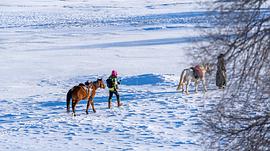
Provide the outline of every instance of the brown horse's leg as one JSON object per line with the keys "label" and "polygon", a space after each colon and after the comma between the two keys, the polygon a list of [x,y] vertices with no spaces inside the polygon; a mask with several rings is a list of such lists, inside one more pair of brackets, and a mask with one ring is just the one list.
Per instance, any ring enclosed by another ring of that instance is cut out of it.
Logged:
{"label": "brown horse's leg", "polygon": [[96,113],[96,111],[94,105],[94,100],[93,100],[90,102],[94,113]]}
{"label": "brown horse's leg", "polygon": [[96,113],[96,111],[94,107],[94,102],[92,97],[91,96],[88,100],[86,111],[86,114],[88,114],[88,110],[91,103],[92,108],[94,113]]}
{"label": "brown horse's leg", "polygon": [[88,114],[88,110],[90,105],[91,100],[91,96],[88,100],[86,110],[86,114]]}
{"label": "brown horse's leg", "polygon": [[88,113],[89,104],[91,104],[93,112],[96,113],[95,107],[94,106],[94,102],[93,98],[94,98],[96,94],[96,90],[94,89],[93,89],[90,97],[88,101],[87,108],[87,112],[85,113],[89,114]]}
{"label": "brown horse's leg", "polygon": [[76,116],[75,111],[76,103],[77,105],[78,101],[73,99],[72,100],[72,111],[74,115],[75,116]]}

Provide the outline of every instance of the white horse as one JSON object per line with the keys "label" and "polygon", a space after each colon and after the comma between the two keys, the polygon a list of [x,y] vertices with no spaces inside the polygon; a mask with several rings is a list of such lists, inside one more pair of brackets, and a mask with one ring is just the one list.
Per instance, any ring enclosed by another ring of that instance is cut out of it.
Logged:
{"label": "white horse", "polygon": [[192,80],[193,81],[195,82],[195,92],[197,93],[198,86],[198,82],[201,81],[202,81],[204,92],[208,91],[207,90],[206,85],[205,75],[208,70],[209,72],[210,67],[207,63],[206,65],[198,65],[195,67],[193,67],[199,70],[200,70],[200,75],[196,78],[194,74],[194,72],[192,68],[186,69],[183,70],[181,74],[179,83],[177,89],[178,90],[180,90],[182,87],[182,91],[184,94],[184,85],[186,85],[186,94],[189,94],[188,88]]}

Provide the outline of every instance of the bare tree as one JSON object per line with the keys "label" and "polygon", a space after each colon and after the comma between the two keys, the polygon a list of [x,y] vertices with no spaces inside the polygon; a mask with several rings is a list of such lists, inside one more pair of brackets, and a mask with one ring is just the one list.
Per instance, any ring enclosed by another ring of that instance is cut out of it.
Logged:
{"label": "bare tree", "polygon": [[261,151],[270,150],[270,0],[229,0],[227,1],[214,1],[212,6],[214,10],[212,16],[216,16],[213,22],[213,28],[207,34],[209,38],[209,43],[205,44],[201,47],[201,53],[199,53],[202,58],[207,58],[210,62],[215,63],[218,54],[223,53],[225,56],[229,84],[226,88],[224,94],[216,105],[216,106],[207,111],[203,119],[205,123],[205,128],[210,148],[222,150],[248,150]]}

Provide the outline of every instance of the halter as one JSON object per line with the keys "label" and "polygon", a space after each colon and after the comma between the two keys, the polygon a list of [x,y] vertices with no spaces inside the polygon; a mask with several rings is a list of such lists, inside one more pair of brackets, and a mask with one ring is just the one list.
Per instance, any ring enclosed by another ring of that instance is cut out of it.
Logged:
{"label": "halter", "polygon": [[93,85],[96,89],[100,87],[100,83],[98,86],[98,81],[94,81],[93,84]]}
{"label": "halter", "polygon": [[97,90],[97,88],[101,88],[102,87],[102,83],[100,83],[98,84],[99,81],[103,81],[100,79],[97,80],[93,82],[92,81],[92,86],[94,86]]}

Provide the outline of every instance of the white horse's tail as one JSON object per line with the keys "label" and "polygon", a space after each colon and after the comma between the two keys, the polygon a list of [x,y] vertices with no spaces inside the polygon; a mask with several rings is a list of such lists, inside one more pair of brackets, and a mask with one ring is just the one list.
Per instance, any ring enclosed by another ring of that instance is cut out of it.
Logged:
{"label": "white horse's tail", "polygon": [[183,87],[183,82],[184,78],[186,75],[186,69],[184,69],[181,74],[179,83],[177,89],[178,90],[182,89],[181,88],[182,85]]}

